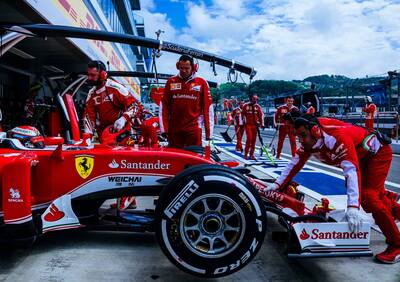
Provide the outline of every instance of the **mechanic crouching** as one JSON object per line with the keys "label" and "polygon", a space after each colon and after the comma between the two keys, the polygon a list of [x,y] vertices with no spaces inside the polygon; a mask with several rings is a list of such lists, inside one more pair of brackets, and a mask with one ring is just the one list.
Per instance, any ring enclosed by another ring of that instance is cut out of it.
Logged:
{"label": "mechanic crouching", "polygon": [[340,167],[343,169],[347,191],[347,208],[346,215],[349,225],[350,231],[357,232],[361,223],[360,204],[366,212],[370,212],[386,238],[387,248],[384,252],[376,255],[376,259],[381,262],[392,264],[400,261],[400,232],[394,220],[400,220],[400,205],[397,200],[395,193],[385,190],[384,184],[390,168],[392,157],[392,150],[388,140],[377,132],[372,133],[364,128],[326,118],[320,121],[314,117],[307,114],[297,118],[294,123],[295,131],[301,144],[292,160],[286,167],[278,179],[267,187],[265,191],[274,190],[285,186],[301,169],[311,156],[315,156],[324,163]]}
{"label": "mechanic crouching", "polygon": [[88,64],[87,72],[88,78],[87,82],[94,87],[89,91],[86,104],[83,121],[84,121],[84,131],[92,136],[96,130],[100,138],[104,129],[112,124],[115,132],[124,128],[131,119],[136,115],[137,109],[135,105],[135,99],[131,93],[124,86],[113,80],[107,78],[106,65],[100,61],[93,61]]}

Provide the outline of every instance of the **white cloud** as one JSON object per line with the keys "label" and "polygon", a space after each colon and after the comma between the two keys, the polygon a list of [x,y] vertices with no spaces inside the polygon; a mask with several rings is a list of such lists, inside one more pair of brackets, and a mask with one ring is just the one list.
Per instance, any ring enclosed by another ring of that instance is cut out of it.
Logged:
{"label": "white cloud", "polygon": [[[352,77],[361,77],[367,75],[380,74],[392,69],[398,69],[398,60],[400,49],[400,5],[392,1],[374,0],[361,2],[352,0],[331,0],[315,1],[311,0],[265,1],[214,0],[212,5],[208,6],[202,2],[187,2],[186,7],[187,27],[177,29],[172,26],[170,19],[174,16],[154,12],[156,1],[147,0],[141,1],[147,36],[155,37],[154,32],[159,28],[166,30],[161,39],[197,48],[253,66],[259,71],[255,79],[300,79],[317,74],[342,74]],[[178,55],[164,53],[159,62],[159,69],[164,72],[175,73],[174,65]],[[219,68],[219,76],[215,79],[207,63],[201,63],[200,75],[212,80],[226,81],[226,69]]]}

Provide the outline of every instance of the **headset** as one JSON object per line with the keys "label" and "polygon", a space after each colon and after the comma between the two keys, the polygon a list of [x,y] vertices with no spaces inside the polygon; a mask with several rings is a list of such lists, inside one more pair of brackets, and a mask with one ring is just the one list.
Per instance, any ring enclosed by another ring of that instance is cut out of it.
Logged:
{"label": "headset", "polygon": [[106,67],[104,63],[100,61],[96,61],[98,66],[99,74],[99,79],[103,81],[105,81],[107,78],[107,74]]}
{"label": "headset", "polygon": [[304,117],[300,117],[296,118],[296,121],[301,121],[304,123],[306,123],[312,137],[316,138],[314,139],[319,139],[322,137],[322,133],[318,121],[313,121],[308,119]]}
{"label": "headset", "polygon": [[188,55],[184,54],[186,55],[182,55],[176,63],[176,67],[179,71],[179,67],[180,61],[189,61],[192,67],[192,72],[194,73],[198,71],[198,63],[194,63],[194,58],[192,56]]}
{"label": "headset", "polygon": [[105,81],[107,79],[107,75],[106,66],[103,62],[98,60],[91,61],[97,66],[95,66],[99,72],[99,76],[98,81]]}

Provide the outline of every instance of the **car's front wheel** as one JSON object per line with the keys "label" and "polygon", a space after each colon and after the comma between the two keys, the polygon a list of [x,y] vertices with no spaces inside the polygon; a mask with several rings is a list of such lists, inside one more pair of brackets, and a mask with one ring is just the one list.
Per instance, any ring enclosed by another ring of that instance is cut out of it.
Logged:
{"label": "car's front wheel", "polygon": [[171,261],[180,268],[189,273],[204,277],[218,277],[230,274],[242,268],[256,255],[263,242],[266,226],[265,211],[256,190],[252,186],[242,175],[228,168],[216,165],[200,165],[186,170],[174,178],[164,189],[160,196],[156,211],[157,219],[157,237],[162,250]]}

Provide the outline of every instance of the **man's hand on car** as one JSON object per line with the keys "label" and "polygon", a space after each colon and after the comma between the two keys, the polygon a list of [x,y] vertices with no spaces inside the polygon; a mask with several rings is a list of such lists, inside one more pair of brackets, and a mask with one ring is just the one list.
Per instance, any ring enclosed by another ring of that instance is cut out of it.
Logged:
{"label": "man's hand on car", "polygon": [[278,190],[279,189],[279,185],[275,182],[273,183],[269,183],[266,188],[265,187],[263,191],[266,192],[274,190]]}
{"label": "man's hand on car", "polygon": [[348,221],[350,231],[353,232],[357,233],[362,226],[362,222],[361,213],[359,209],[360,208],[352,207],[348,207],[346,213],[346,217]]}
{"label": "man's hand on car", "polygon": [[124,116],[121,117],[115,121],[113,126],[114,128],[114,130],[118,131],[122,129],[125,125],[126,124],[126,120]]}

